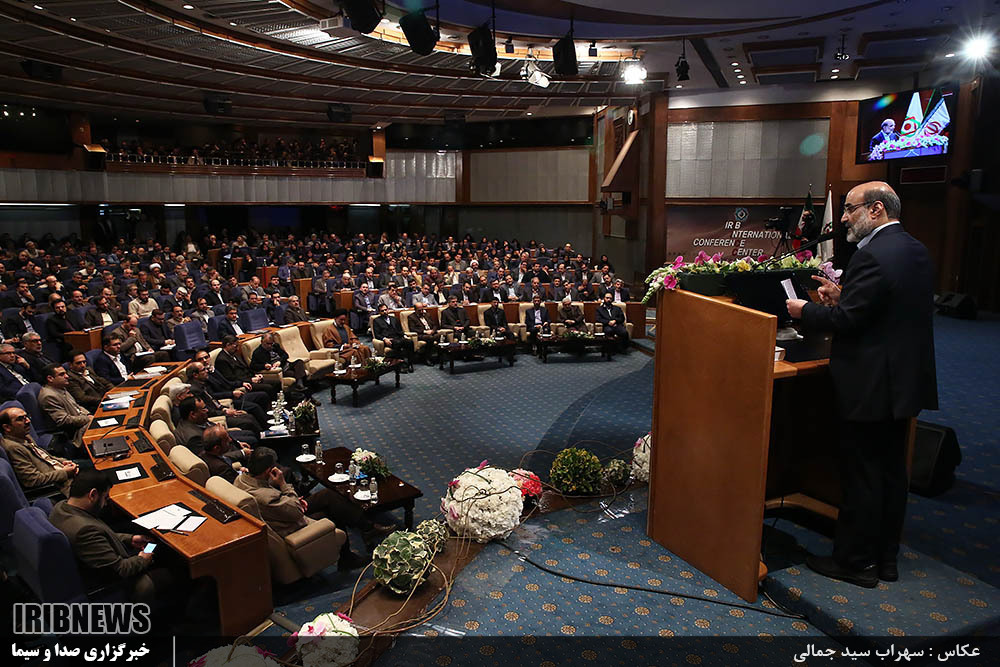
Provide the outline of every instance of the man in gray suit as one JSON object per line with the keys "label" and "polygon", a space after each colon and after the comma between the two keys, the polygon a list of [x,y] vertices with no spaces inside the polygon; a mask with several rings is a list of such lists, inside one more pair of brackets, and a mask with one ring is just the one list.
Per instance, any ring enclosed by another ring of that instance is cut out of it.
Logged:
{"label": "man in gray suit", "polygon": [[109,472],[89,469],[80,472],[70,485],[69,499],[55,504],[49,518],[51,524],[65,534],[80,566],[80,572],[88,588],[123,581],[129,590],[132,602],[151,602],[158,592],[168,590],[172,584],[168,571],[164,569],[151,569],[154,555],[141,551],[149,542],[141,535],[115,532],[98,516],[108,502],[112,481]]}
{"label": "man in gray suit", "polygon": [[67,371],[61,365],[51,364],[45,368],[46,384],[40,391],[38,397],[39,408],[48,416],[61,431],[65,439],[82,452],[83,444],[82,437],[90,422],[91,414],[76,401],[67,389],[69,382]]}
{"label": "man in gray suit", "polygon": [[23,489],[28,490],[51,485],[57,485],[63,494],[68,496],[70,483],[79,471],[79,467],[72,461],[52,455],[34,442],[30,433],[31,420],[22,408],[12,407],[0,412],[0,430],[3,438],[2,443],[18,481]]}

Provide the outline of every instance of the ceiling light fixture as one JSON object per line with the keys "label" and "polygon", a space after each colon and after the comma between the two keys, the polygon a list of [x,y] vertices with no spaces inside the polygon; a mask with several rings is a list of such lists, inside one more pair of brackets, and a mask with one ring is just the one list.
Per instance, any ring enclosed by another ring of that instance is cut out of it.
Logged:
{"label": "ceiling light fixture", "polygon": [[943,57],[947,58],[951,58],[955,56],[955,53],[948,53]]}
{"label": "ceiling light fixture", "polygon": [[835,68],[830,71],[835,74],[840,72],[840,70],[839,68]]}
{"label": "ceiling light fixture", "polygon": [[738,74],[739,72],[740,74],[742,70],[739,68],[735,68],[733,71]]}
{"label": "ceiling light fixture", "polygon": [[41,11],[45,9],[41,6],[36,4],[32,6],[34,7],[34,9]]}
{"label": "ceiling light fixture", "polygon": [[596,41],[591,41],[588,52],[589,57],[598,57],[598,50],[596,45]]}
{"label": "ceiling light fixture", "polygon": [[746,80],[742,80],[738,83],[740,83],[740,85],[746,85],[747,83],[747,81]]}
{"label": "ceiling light fixture", "polygon": [[740,74],[736,76],[738,77],[736,78],[740,79],[744,79],[745,77],[744,75]]}
{"label": "ceiling light fixture", "polygon": [[986,57],[990,52],[992,48],[992,38],[986,35],[979,35],[968,40],[963,49],[963,54],[967,59],[974,60],[980,60]]}
{"label": "ceiling light fixture", "polygon": [[837,61],[846,61],[850,59],[850,55],[846,51],[846,34],[842,34],[840,47],[836,53],[835,52],[834,59]]}
{"label": "ceiling light fixture", "polygon": [[690,79],[689,72],[690,67],[686,59],[686,41],[682,39],[682,53],[675,64],[675,72],[678,81],[687,81]]}
{"label": "ceiling light fixture", "polygon": [[192,10],[196,8],[192,5],[190,4],[184,4],[183,7],[186,10]]}
{"label": "ceiling light fixture", "polygon": [[633,53],[631,57],[626,58],[623,62],[623,66],[622,77],[625,84],[632,85],[642,84],[645,80],[647,76],[647,71],[641,60],[637,55],[638,48],[633,46]]}
{"label": "ceiling light fixture", "polygon": [[513,54],[515,51],[514,45],[511,37],[509,37],[504,44],[504,49],[506,54]]}
{"label": "ceiling light fixture", "polygon": [[532,112],[529,111],[527,112],[526,113],[527,116],[531,116],[533,115]]}
{"label": "ceiling light fixture", "polygon": [[739,66],[739,63],[737,62],[733,62],[732,61],[731,66],[735,67]]}
{"label": "ceiling light fixture", "polygon": [[522,79],[533,85],[544,88],[548,87],[550,83],[549,77],[539,68],[536,57],[532,54],[530,46],[529,51],[524,64],[519,72]]}

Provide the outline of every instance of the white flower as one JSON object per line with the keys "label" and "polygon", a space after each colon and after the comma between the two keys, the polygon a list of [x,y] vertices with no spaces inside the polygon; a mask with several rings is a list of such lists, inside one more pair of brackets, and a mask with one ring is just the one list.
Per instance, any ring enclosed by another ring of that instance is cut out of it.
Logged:
{"label": "white flower", "polygon": [[513,477],[506,470],[490,467],[465,469],[449,486],[449,493],[442,499],[441,508],[450,527],[460,536],[470,537],[480,542],[487,542],[493,539],[507,537],[519,523],[523,509],[523,498],[519,487]]}
{"label": "white flower", "polygon": [[192,661],[188,665],[200,667],[278,667],[277,663],[272,659],[264,657],[255,647],[243,645],[235,646],[227,645],[211,650],[203,656]]}
{"label": "white flower", "polygon": [[296,650],[303,663],[303,667],[343,667],[350,664],[358,657],[358,631],[346,618],[325,612],[311,622],[302,626],[297,634]]}
{"label": "white flower", "polygon": [[652,447],[651,438],[651,433],[647,433],[636,441],[633,449],[632,470],[634,476],[637,480],[648,483],[649,479],[650,452]]}
{"label": "white flower", "polygon": [[361,448],[357,448],[352,454],[351,459],[354,462],[360,464],[368,461],[377,458],[378,454],[369,450],[365,450]]}

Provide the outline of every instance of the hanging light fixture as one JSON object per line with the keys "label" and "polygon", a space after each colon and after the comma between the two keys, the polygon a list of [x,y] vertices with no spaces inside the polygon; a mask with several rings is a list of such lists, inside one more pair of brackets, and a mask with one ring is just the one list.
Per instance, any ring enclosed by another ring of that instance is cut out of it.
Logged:
{"label": "hanging light fixture", "polygon": [[625,84],[631,85],[642,84],[645,80],[647,76],[647,72],[640,59],[637,54],[638,48],[633,46],[633,52],[631,57],[626,58],[623,62],[622,78]]}
{"label": "hanging light fixture", "polygon": [[846,52],[846,33],[842,34],[840,46],[838,50],[833,57],[835,61],[846,61],[850,59],[850,55]]}
{"label": "hanging light fixture", "polygon": [[690,80],[689,73],[690,66],[686,59],[686,41],[682,40],[682,53],[679,57],[675,65],[675,70],[677,81],[686,81]]}
{"label": "hanging light fixture", "polygon": [[550,83],[550,79],[538,66],[537,58],[533,54],[530,46],[525,61],[520,71],[520,75],[522,79],[533,85],[544,88],[548,87]]}

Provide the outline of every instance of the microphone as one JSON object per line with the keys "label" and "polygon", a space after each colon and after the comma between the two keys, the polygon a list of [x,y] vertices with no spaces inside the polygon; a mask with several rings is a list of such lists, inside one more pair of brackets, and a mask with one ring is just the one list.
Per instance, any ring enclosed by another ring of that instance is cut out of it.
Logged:
{"label": "microphone", "polygon": [[821,235],[812,241],[804,244],[792,251],[780,256],[772,258],[758,265],[754,270],[760,270],[772,263],[779,262],[788,257],[793,256],[799,253],[814,247],[826,241],[834,239],[836,235],[835,232],[828,232]]}

